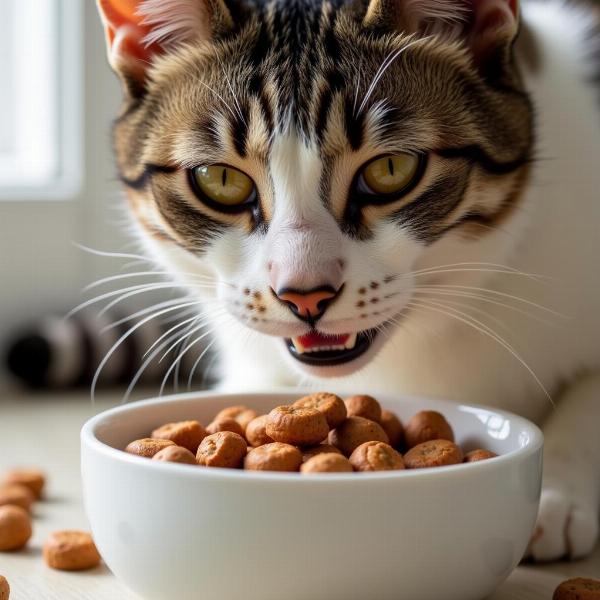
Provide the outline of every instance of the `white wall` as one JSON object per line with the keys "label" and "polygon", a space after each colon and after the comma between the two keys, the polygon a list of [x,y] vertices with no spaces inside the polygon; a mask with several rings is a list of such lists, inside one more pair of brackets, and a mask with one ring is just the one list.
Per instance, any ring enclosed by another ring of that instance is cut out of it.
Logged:
{"label": "white wall", "polygon": [[103,35],[95,7],[95,2],[84,0],[84,53],[84,162],[83,187],[77,197],[63,201],[0,201],[0,349],[8,332],[20,323],[50,311],[63,311],[72,307],[79,301],[81,287],[98,277],[115,271],[115,263],[107,259],[94,258],[73,246],[73,242],[79,242],[94,248],[117,251],[125,246],[126,238],[115,223],[121,216],[114,208],[123,204],[111,155],[110,125],[119,105],[120,92],[117,80],[106,64]]}

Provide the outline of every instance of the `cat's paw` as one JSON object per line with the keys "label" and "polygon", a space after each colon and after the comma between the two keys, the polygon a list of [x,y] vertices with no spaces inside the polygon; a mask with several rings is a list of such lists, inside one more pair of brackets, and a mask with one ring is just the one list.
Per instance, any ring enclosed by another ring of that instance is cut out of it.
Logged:
{"label": "cat's paw", "polygon": [[554,487],[543,489],[540,501],[540,506],[535,530],[529,547],[528,556],[537,562],[544,562],[567,558],[574,559],[582,557],[590,553],[594,548],[599,532],[599,518],[596,510],[591,506],[585,504],[570,491]]}

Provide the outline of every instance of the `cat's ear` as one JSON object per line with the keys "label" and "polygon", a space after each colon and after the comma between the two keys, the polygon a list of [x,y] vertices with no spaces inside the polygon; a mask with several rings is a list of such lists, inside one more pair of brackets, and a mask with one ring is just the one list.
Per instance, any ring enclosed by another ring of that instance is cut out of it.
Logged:
{"label": "cat's ear", "polygon": [[146,72],[154,57],[168,52],[175,47],[186,42],[206,40],[223,33],[233,27],[232,17],[223,0],[96,0],[104,27],[109,61],[112,67],[121,77],[131,93],[134,88],[143,89]]}
{"label": "cat's ear", "polygon": [[499,48],[506,47],[511,44],[518,32],[519,24],[519,13],[518,0],[371,0],[362,23],[367,27],[390,28],[418,35],[439,35],[451,40],[462,39],[470,49],[476,65],[484,65],[489,57],[494,54]]}

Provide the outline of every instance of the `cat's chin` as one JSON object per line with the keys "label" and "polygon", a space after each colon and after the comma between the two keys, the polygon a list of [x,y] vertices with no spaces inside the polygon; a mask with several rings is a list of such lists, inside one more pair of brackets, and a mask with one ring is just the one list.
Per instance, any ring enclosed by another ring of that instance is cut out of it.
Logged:
{"label": "cat's chin", "polygon": [[328,350],[319,352],[299,353],[290,339],[284,339],[288,361],[291,361],[295,369],[303,374],[321,378],[335,378],[350,375],[360,370],[374,358],[385,342],[385,336],[380,335],[375,329],[357,333],[357,340],[352,349],[344,350]]}

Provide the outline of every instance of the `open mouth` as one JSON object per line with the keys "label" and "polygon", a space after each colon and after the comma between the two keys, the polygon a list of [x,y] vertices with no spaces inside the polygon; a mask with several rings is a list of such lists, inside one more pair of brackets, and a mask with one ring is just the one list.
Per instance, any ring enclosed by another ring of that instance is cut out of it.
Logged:
{"label": "open mouth", "polygon": [[336,335],[327,335],[314,331],[299,337],[285,339],[289,353],[297,360],[305,364],[316,366],[335,366],[354,360],[366,352],[371,346],[377,334],[377,330],[371,329],[356,333]]}

